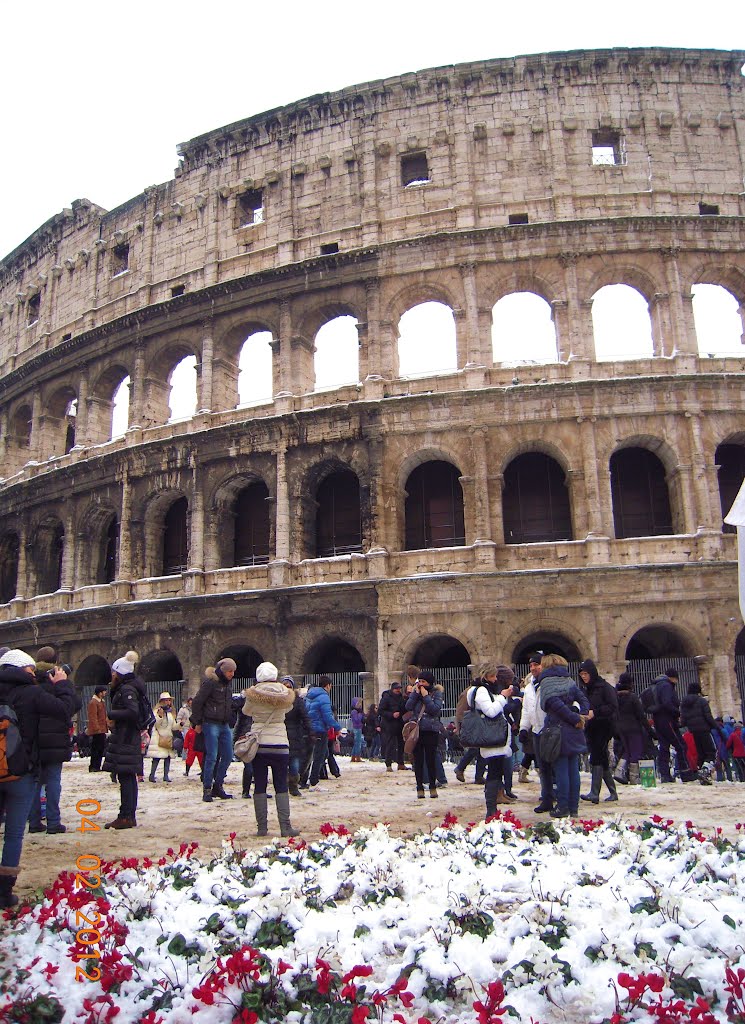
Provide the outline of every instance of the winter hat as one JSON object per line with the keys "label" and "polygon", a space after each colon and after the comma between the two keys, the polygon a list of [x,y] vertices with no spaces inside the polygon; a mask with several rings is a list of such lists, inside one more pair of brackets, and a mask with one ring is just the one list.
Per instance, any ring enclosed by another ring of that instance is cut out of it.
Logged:
{"label": "winter hat", "polygon": [[109,687],[107,684],[97,684],[94,688],[94,693],[97,694],[107,691]]}
{"label": "winter hat", "polygon": [[44,646],[37,652],[36,659],[37,666],[41,662],[49,663],[53,666],[56,660],[56,652],[54,648],[50,646]]}
{"label": "winter hat", "polygon": [[687,689],[687,695],[694,695],[701,694],[701,686],[699,682],[694,681],[689,683]]}
{"label": "winter hat", "polygon": [[232,658],[226,657],[217,661],[215,668],[221,673],[225,670],[232,670],[234,673],[237,669],[237,663]]}
{"label": "winter hat", "polygon": [[296,688],[296,684],[294,678],[290,675],[284,675],[280,681],[286,684],[290,684],[294,690]]}
{"label": "winter hat", "polygon": [[631,691],[633,687],[633,676],[627,672],[622,672],[619,676],[616,688],[618,690]]}
{"label": "winter hat", "polygon": [[528,664],[536,664],[540,665],[544,652],[539,651],[531,653],[528,657]]}
{"label": "winter hat", "polygon": [[117,673],[118,675],[123,676],[134,674],[134,664],[126,656],[118,659],[111,666],[113,672]]}
{"label": "winter hat", "polygon": [[496,672],[496,682],[502,689],[512,685],[514,680],[514,672],[509,666],[503,665],[498,665]]}
{"label": "winter hat", "polygon": [[130,650],[125,653],[124,657],[136,666],[140,659],[139,653],[133,650]]}
{"label": "winter hat", "polygon": [[33,658],[24,651],[17,649],[10,649],[0,657],[0,665],[6,665],[21,668],[30,667],[35,667],[36,664]]}
{"label": "winter hat", "polygon": [[276,681],[278,677],[278,669],[271,662],[263,662],[256,668],[256,679],[257,683]]}
{"label": "winter hat", "polygon": [[419,682],[423,682],[428,685],[429,690],[434,686],[436,681],[434,676],[432,672],[428,670],[424,670],[419,672]]}
{"label": "winter hat", "polygon": [[402,683],[399,681],[395,681],[391,683],[390,688],[392,690],[401,690],[402,688]]}

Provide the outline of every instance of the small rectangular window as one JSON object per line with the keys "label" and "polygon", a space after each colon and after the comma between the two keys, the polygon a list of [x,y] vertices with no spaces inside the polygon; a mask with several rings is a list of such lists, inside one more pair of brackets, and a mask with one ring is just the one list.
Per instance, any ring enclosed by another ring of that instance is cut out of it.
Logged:
{"label": "small rectangular window", "polygon": [[129,243],[124,243],[116,246],[112,250],[112,276],[116,276],[129,270]]}
{"label": "small rectangular window", "polygon": [[426,184],[431,182],[426,153],[422,152],[421,153],[409,154],[401,157],[401,179],[403,187]]}
{"label": "small rectangular window", "polygon": [[179,297],[185,293],[185,285],[181,284],[171,288],[171,297]]}
{"label": "small rectangular window", "polygon": [[529,217],[527,213],[518,213],[516,214],[510,214],[508,218],[508,224],[511,225],[529,224]]}
{"label": "small rectangular window", "polygon": [[339,251],[339,246],[338,242],[334,242],[330,243],[325,243],[320,246],[320,255],[328,255],[337,254]]}
{"label": "small rectangular window", "polygon": [[699,205],[699,212],[701,216],[718,216],[720,212],[719,206],[715,204],[711,204],[700,202]]}
{"label": "small rectangular window", "polygon": [[620,132],[613,130],[599,130],[592,133],[592,164],[597,166],[625,165],[626,159],[623,139]]}
{"label": "small rectangular window", "polygon": [[29,326],[35,323],[39,320],[40,312],[41,295],[38,293],[28,298],[27,309],[27,325]]}
{"label": "small rectangular window", "polygon": [[239,226],[244,227],[264,223],[263,194],[261,190],[251,190],[238,195]]}

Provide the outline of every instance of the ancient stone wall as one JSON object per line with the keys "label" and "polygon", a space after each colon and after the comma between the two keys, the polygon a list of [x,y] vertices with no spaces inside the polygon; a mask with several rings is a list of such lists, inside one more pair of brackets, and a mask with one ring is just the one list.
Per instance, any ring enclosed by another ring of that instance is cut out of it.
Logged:
{"label": "ancient stone wall", "polygon": [[[312,672],[322,645],[348,644],[381,686],[433,636],[452,637],[474,662],[489,657],[510,660],[531,640],[557,636],[613,674],[623,669],[630,643],[647,629],[668,631],[682,656],[696,657],[722,711],[737,705],[732,663],[739,628],[734,537],[723,533],[717,455],[721,445],[745,446],[745,355],[710,358],[700,351],[692,310],[692,287],[718,284],[745,305],[743,53],[648,49],[538,55],[425,71],[314,98],[216,130],[182,145],[175,177],[108,213],[83,199],[53,218],[0,263],[0,586],[0,643],[54,642],[72,662],[95,651],[108,657],[129,646],[173,652],[191,681],[220,650],[240,642],[292,670]],[[568,536],[515,544],[504,530],[511,466],[533,452],[559,467],[568,499]],[[611,468],[615,454],[629,448],[652,453],[661,465],[672,518],[668,532],[619,536]],[[436,463],[454,467],[462,495],[463,539],[453,544],[407,543],[407,488],[417,468]],[[492,308],[503,297],[528,291],[550,303],[557,358],[539,365],[493,359]],[[647,301],[653,350],[640,360],[599,361],[591,313],[594,294],[606,284],[629,284]],[[403,313],[426,300],[442,303],[454,313],[456,366],[452,372],[416,378],[401,376],[398,325]],[[319,487],[342,470],[359,482],[360,543],[342,555],[318,556]],[[342,314],[357,318],[358,381],[330,392],[315,389],[314,351],[318,328]],[[251,564],[232,564],[237,500],[253,482],[264,486],[270,521],[266,557]],[[272,335],[272,400],[239,408],[239,354],[255,330]],[[197,412],[184,422],[169,419],[169,374],[186,355],[196,358]],[[164,575],[163,548],[170,511],[181,498],[186,500],[187,565]],[[129,428],[112,440],[111,418],[114,390],[129,376]]]}

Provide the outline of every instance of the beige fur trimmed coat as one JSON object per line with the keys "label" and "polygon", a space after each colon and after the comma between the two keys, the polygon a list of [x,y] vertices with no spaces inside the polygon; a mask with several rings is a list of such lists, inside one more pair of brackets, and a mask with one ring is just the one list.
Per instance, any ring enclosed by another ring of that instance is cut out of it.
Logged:
{"label": "beige fur trimmed coat", "polygon": [[289,749],[288,739],[285,724],[285,717],[294,704],[295,692],[278,681],[270,681],[255,684],[246,691],[243,713],[253,719],[251,732],[260,735],[260,749],[283,747]]}

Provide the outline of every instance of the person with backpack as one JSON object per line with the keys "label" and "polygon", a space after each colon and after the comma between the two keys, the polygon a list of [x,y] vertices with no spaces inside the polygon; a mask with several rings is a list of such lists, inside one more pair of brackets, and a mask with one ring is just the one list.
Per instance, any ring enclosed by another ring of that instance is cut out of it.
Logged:
{"label": "person with backpack", "polygon": [[654,702],[651,706],[654,727],[658,742],[658,767],[661,783],[674,783],[674,778],[670,763],[670,747],[674,748],[677,754],[679,771],[683,782],[695,781],[696,775],[689,768],[685,745],[679,729],[680,703],[675,686],[679,678],[677,670],[671,667],[655,679],[653,684],[655,689]]}
{"label": "person with backpack", "polygon": [[16,906],[19,898],[12,891],[19,873],[24,833],[35,791],[39,767],[39,753],[40,745],[39,726],[42,716],[66,723],[73,713],[73,706],[66,692],[48,692],[35,683],[35,660],[24,651],[12,649],[0,656],[0,819],[5,818],[3,847],[0,859],[0,910]]}
{"label": "person with backpack", "polygon": [[143,775],[143,761],[141,733],[146,731],[154,718],[146,692],[144,682],[136,676],[134,663],[126,656],[116,660],[112,666],[109,720],[113,724],[105,756],[104,771],[113,773],[119,782],[120,790],[120,809],[117,818],[105,824],[105,828],[118,830],[136,827],[136,813],[138,798],[138,776]]}
{"label": "person with backpack", "polygon": [[191,720],[197,734],[203,734],[205,745],[205,757],[203,769],[203,802],[212,802],[214,797],[221,799],[232,799],[232,794],[226,792],[223,785],[229,767],[233,759],[233,742],[230,721],[237,721],[237,713],[233,719],[232,680],[238,667],[234,660],[226,657],[219,660],[214,667],[208,667],[198,693],[193,699]]}
{"label": "person with backpack", "polygon": [[701,694],[701,685],[697,680],[688,684],[687,691],[681,702],[681,724],[688,729],[693,739],[700,781],[705,785],[709,781],[716,762],[717,752],[712,733],[719,730],[715,721],[708,700]]}

